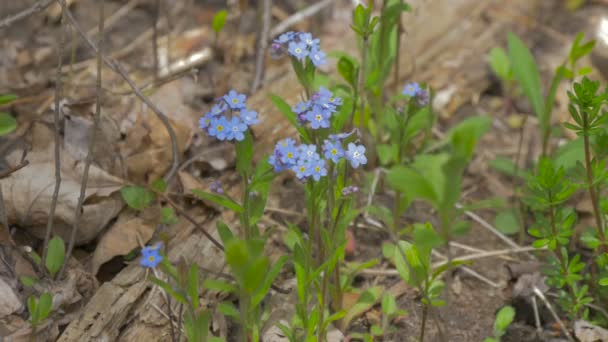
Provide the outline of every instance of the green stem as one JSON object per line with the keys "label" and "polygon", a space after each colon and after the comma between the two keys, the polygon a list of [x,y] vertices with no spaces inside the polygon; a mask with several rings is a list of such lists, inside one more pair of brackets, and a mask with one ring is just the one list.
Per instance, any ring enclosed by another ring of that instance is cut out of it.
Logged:
{"label": "green stem", "polygon": [[251,238],[250,219],[250,212],[249,214],[250,206],[250,192],[249,181],[247,175],[243,173],[243,189],[244,187],[242,203],[243,201],[243,212],[241,218],[243,229],[243,237],[247,242]]}
{"label": "green stem", "polygon": [[420,332],[419,341],[422,342],[424,341],[425,331],[426,324],[427,320],[428,310],[428,304],[423,304],[422,318]]}
{"label": "green stem", "polygon": [[360,100],[359,127],[362,133],[365,127],[364,121],[365,99],[364,93],[365,77],[367,57],[367,53],[369,37],[366,34],[363,38],[362,51],[362,55],[361,64],[358,77],[358,92],[363,96],[360,96]]}
{"label": "green stem", "polygon": [[585,159],[585,164],[587,179],[588,190],[590,195],[599,237],[601,242],[601,245],[598,251],[604,251],[606,247],[606,237],[602,220],[596,189],[594,185],[591,158],[591,152],[588,131],[588,114],[584,111],[582,112],[583,126],[585,130],[583,137],[584,141]]}

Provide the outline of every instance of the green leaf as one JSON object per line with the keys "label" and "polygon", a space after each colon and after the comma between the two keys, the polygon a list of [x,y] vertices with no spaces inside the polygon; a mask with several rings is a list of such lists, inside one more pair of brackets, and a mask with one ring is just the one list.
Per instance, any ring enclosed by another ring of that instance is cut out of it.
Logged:
{"label": "green leaf", "polygon": [[52,302],[53,298],[52,297],[49,293],[45,292],[40,297],[36,308],[38,313],[37,316],[39,321],[43,321],[48,317],[52,310]]}
{"label": "green leaf", "polygon": [[32,295],[28,297],[27,302],[28,310],[30,314],[30,320],[32,324],[32,325],[36,325],[38,323],[38,319],[37,304],[38,302],[34,295]]}
{"label": "green leaf", "polygon": [[238,320],[241,320],[240,313],[235,307],[232,303],[226,302],[222,302],[220,303],[219,303],[217,308],[219,312],[226,316],[234,318]]}
{"label": "green leaf", "polygon": [[490,65],[495,74],[503,81],[508,81],[512,78],[511,73],[511,67],[510,63],[509,58],[505,50],[499,47],[495,47],[490,51],[489,58]]}
{"label": "green leaf", "polygon": [[525,178],[525,176],[529,174],[526,170],[522,170],[518,168],[512,159],[501,156],[497,156],[497,157],[489,162],[490,167],[491,167],[497,171],[512,177]]}
{"label": "green leaf", "polygon": [[220,32],[223,28],[224,27],[227,15],[227,11],[225,10],[220,10],[214,15],[212,23],[212,27],[214,31],[216,34]]}
{"label": "green leaf", "polygon": [[58,236],[54,236],[49,242],[45,266],[53,278],[61,268],[64,262],[65,254],[65,245],[63,240]]}
{"label": "green leaf", "polygon": [[217,221],[217,229],[221,239],[224,244],[234,239],[235,239],[234,235],[230,229],[225,223],[221,221]]}
{"label": "green leaf", "polygon": [[515,209],[508,209],[497,214],[495,220],[495,227],[501,232],[508,235],[515,234],[520,231],[520,221],[516,212]]}
{"label": "green leaf", "polygon": [[379,160],[382,165],[387,165],[393,162],[395,157],[397,153],[395,152],[398,150],[398,146],[394,144],[378,144],[376,147]]}
{"label": "green leaf", "polygon": [[240,175],[244,177],[249,177],[252,169],[253,147],[253,140],[249,131],[244,134],[245,138],[241,141],[239,141],[235,144],[236,154],[236,168]]}
{"label": "green leaf", "polygon": [[599,285],[602,286],[608,286],[608,277],[604,278],[599,280]]}
{"label": "green leaf", "polygon": [[274,281],[279,274],[284,265],[288,259],[287,256],[283,255],[275,262],[267,273],[262,288],[259,289],[255,295],[252,300],[252,306],[257,307],[268,293],[271,286]]}
{"label": "green leaf", "polygon": [[481,138],[489,129],[491,127],[492,119],[487,116],[473,116],[465,119],[459,123],[449,131],[447,135],[455,151],[469,160],[472,156],[477,143]]}
{"label": "green leaf", "polygon": [[22,276],[19,278],[24,287],[32,288],[38,281],[36,278],[28,276]]}
{"label": "green leaf", "polygon": [[554,153],[554,164],[556,168],[562,168],[565,170],[570,170],[574,168],[579,162],[584,164],[584,139],[581,137],[579,137],[574,140],[569,141],[564,144],[557,149]]}
{"label": "green leaf", "polygon": [[347,57],[343,56],[338,59],[337,68],[339,73],[350,86],[354,88],[356,87],[357,81],[358,70],[353,61]]}
{"label": "green leaf", "polygon": [[495,334],[499,337],[503,335],[508,327],[512,322],[515,316],[515,311],[513,307],[509,306],[504,306],[506,307],[501,308],[497,314],[494,326]]}
{"label": "green leaf", "polygon": [[205,279],[202,284],[203,288],[214,291],[220,292],[233,293],[237,291],[237,286],[236,286],[232,283],[223,280],[217,279]]}
{"label": "green leaf", "polygon": [[398,308],[397,305],[395,298],[391,293],[388,292],[384,294],[382,301],[382,313],[389,317],[393,316],[397,311]]}
{"label": "green leaf", "polygon": [[138,210],[142,210],[150,206],[155,199],[155,194],[146,188],[139,186],[126,186],[121,189],[121,195],[126,204],[133,209]]}
{"label": "green leaf", "polygon": [[9,103],[17,99],[18,97],[17,95],[13,94],[6,94],[4,95],[0,95],[0,105],[8,104]]}
{"label": "green leaf", "polygon": [[180,303],[185,305],[189,305],[186,299],[179,293],[172,286],[166,282],[153,276],[149,278],[151,282],[155,284],[165,291],[168,294]]}
{"label": "green leaf", "polygon": [[196,263],[193,263],[190,268],[188,272],[188,276],[187,278],[188,282],[187,287],[188,296],[189,296],[195,309],[197,309],[199,304],[199,278],[198,267]]}
{"label": "green leaf", "polygon": [[432,203],[438,203],[439,197],[436,191],[430,181],[432,178],[428,178],[417,171],[404,166],[397,166],[389,169],[387,176],[387,181],[389,185],[395,189],[405,193],[412,198],[426,200]]}
{"label": "green leaf", "polygon": [[163,224],[170,225],[174,224],[178,222],[178,220],[172,208],[170,207],[165,207],[161,208],[161,221]]}
{"label": "green leaf", "polygon": [[545,112],[542,94],[542,90],[540,74],[535,60],[529,49],[525,45],[515,34],[509,32],[508,39],[508,43],[509,55],[514,75],[518,81],[524,93],[528,98],[541,124],[544,131],[549,125],[549,118]]}
{"label": "green leaf", "polygon": [[383,292],[382,288],[378,286],[372,287],[363,292],[356,303],[349,309],[347,313],[344,317],[342,322],[344,327],[348,327],[351,321],[365,312],[378,303],[380,299]]}
{"label": "green leaf", "polygon": [[168,186],[166,182],[162,179],[156,179],[150,186],[150,187],[152,190],[160,193],[164,193],[167,189]]}
{"label": "green leaf", "polygon": [[192,192],[198,197],[203,200],[209,201],[216,204],[226,208],[232,210],[237,213],[243,213],[243,207],[229,198],[217,194],[211,193],[196,189],[193,189]]}
{"label": "green leaf", "polygon": [[15,130],[17,126],[17,123],[15,119],[10,115],[6,113],[0,113],[0,136],[6,135],[9,134]]}

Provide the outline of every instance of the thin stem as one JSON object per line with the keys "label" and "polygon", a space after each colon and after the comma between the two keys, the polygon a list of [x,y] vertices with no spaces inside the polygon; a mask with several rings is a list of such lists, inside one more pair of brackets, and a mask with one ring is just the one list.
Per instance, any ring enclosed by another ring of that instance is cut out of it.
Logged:
{"label": "thin stem", "polygon": [[153,44],[153,54],[154,80],[155,84],[158,80],[159,74],[159,58],[158,53],[159,55],[158,42],[158,24],[160,12],[160,0],[155,0],[154,8],[153,25],[153,38],[152,36]]}
{"label": "thin stem", "polygon": [[421,327],[420,330],[419,341],[422,342],[424,341],[425,331],[427,318],[428,312],[428,304],[423,304],[422,315]]}
{"label": "thin stem", "polygon": [[361,64],[358,77],[358,93],[361,94],[360,99],[360,104],[359,127],[362,133],[364,130],[365,125],[364,123],[365,97],[364,92],[366,65],[368,44],[369,38],[366,34],[363,38],[362,51],[362,55]]}
{"label": "thin stem", "polygon": [[[587,178],[588,188],[591,199],[593,209],[599,237],[601,242],[601,246],[599,250],[602,251],[606,249],[606,237],[599,207],[599,203],[593,179],[593,174],[591,156],[591,150],[589,140],[588,131],[585,131],[583,137],[584,141],[585,159],[585,165]],[[588,120],[588,114],[584,111],[582,111],[583,127],[587,130],[589,125]]]}
{"label": "thin stem", "polygon": [[182,303],[180,303],[178,311],[177,324],[177,336],[176,341],[179,342],[181,341],[182,325],[183,314],[184,306]]}
{"label": "thin stem", "polygon": [[[401,37],[404,31],[403,24],[401,18],[401,14],[399,14],[398,19],[397,33],[396,42],[396,55],[395,59],[394,84],[393,83],[394,89],[394,93],[398,92],[400,77],[400,55]],[[402,5],[404,1],[400,0],[400,5]]]}
{"label": "thin stem", "polygon": [[250,193],[248,177],[245,173],[243,176],[243,185],[244,189],[243,196],[243,212],[241,216],[242,227],[243,231],[241,232],[245,240],[248,241],[252,237],[251,234],[249,213],[250,205]]}
{"label": "thin stem", "polygon": [[[55,183],[45,234],[43,246],[42,260],[41,264],[45,265],[48,250],[48,246],[51,236],[61,183],[61,138],[60,134],[61,126],[61,120],[60,116],[62,92],[62,76],[61,71],[63,64],[63,53],[65,42],[67,35],[67,25],[65,22],[65,12],[63,12],[61,22],[63,27],[57,47],[58,59],[56,73],[54,101],[54,151]],[[43,267],[44,271],[47,269]]]}
{"label": "thin stem", "polygon": [[104,38],[105,34],[104,30],[105,18],[104,4],[105,0],[99,0],[99,39],[97,55],[96,105],[94,120],[94,124],[91,129],[87,155],[86,157],[79,197],[77,202],[75,218],[72,228],[65,258],[59,276],[64,272],[74,247],[77,233],[83,212],[83,205],[86,193],[86,189],[88,181],[89,170],[93,160],[93,154],[101,119],[102,74],[102,68],[103,64],[102,53],[104,46]]}

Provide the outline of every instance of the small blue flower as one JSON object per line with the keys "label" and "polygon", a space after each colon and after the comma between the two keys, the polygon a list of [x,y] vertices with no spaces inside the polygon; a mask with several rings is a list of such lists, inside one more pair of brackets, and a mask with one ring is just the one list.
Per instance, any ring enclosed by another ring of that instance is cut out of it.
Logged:
{"label": "small blue flower", "polygon": [[353,143],[349,143],[348,148],[345,154],[348,161],[350,161],[352,167],[357,168],[361,165],[367,164],[367,160],[365,154],[366,148],[362,145],[356,145]]}
{"label": "small blue flower", "polygon": [[228,134],[231,129],[230,124],[224,116],[214,119],[212,119],[208,130],[209,135],[217,138],[217,139],[222,141],[226,139]]}
{"label": "small blue flower", "polygon": [[297,43],[293,41],[289,43],[289,53],[294,57],[300,60],[301,60],[308,56],[309,52],[306,43]]}
{"label": "small blue flower", "polygon": [[140,265],[147,268],[154,268],[161,262],[163,258],[160,254],[160,245],[152,247],[147,246],[143,248],[141,252],[142,256],[140,260]]}
{"label": "small blue flower", "polygon": [[207,129],[210,125],[212,120],[216,118],[215,117],[210,111],[209,113],[199,119],[199,127],[202,129]]}
{"label": "small blue flower", "polygon": [[281,158],[280,154],[276,150],[275,153],[269,156],[268,163],[273,166],[275,172],[279,172],[285,169],[285,165],[281,162]]}
{"label": "small blue flower", "polygon": [[213,116],[218,116],[224,112],[227,108],[226,104],[222,103],[217,103],[219,104],[214,105],[211,110],[211,111],[207,113],[210,114]]}
{"label": "small blue flower", "polygon": [[294,106],[291,110],[297,114],[301,114],[308,110],[310,106],[310,101],[299,102],[296,106]]}
{"label": "small blue flower", "polygon": [[407,96],[412,97],[416,96],[419,91],[421,91],[421,88],[419,84],[415,82],[411,83],[410,83],[405,86],[403,91],[402,94]]}
{"label": "small blue flower", "polygon": [[291,31],[289,31],[280,35],[276,40],[276,42],[283,44],[285,44],[289,42],[294,38],[295,32]]}
{"label": "small blue flower", "polygon": [[317,160],[321,158],[317,152],[317,148],[316,145],[312,144],[303,144],[299,146],[299,153],[300,151],[299,157],[301,160],[308,161]]}
{"label": "small blue flower", "polygon": [[311,110],[307,112],[305,117],[310,123],[312,129],[327,128],[330,126],[329,119],[331,115],[330,111],[320,106],[315,105]]}
{"label": "small blue flower", "polygon": [[327,171],[325,163],[325,160],[321,159],[317,159],[317,160],[310,161],[309,167],[309,171],[310,175],[316,181],[317,181],[322,177],[326,176],[327,175]]}
{"label": "small blue flower", "polygon": [[282,140],[277,143],[277,147],[281,149],[283,149],[291,147],[291,148],[295,147],[295,143],[294,139],[290,138],[285,138],[287,139]]}
{"label": "small blue flower", "polygon": [[338,163],[340,159],[344,156],[344,150],[341,144],[337,141],[325,140],[323,148],[325,158],[332,160],[334,163]]}
{"label": "small blue flower", "polygon": [[238,93],[234,90],[230,90],[229,93],[223,96],[224,101],[226,102],[231,109],[244,109],[245,107],[246,96],[244,94],[240,94]]}
{"label": "small blue flower", "polygon": [[259,123],[260,121],[258,118],[258,114],[256,111],[243,109],[245,110],[240,110],[240,116],[243,121],[246,125],[253,125]]}
{"label": "small blue flower", "polygon": [[227,133],[226,138],[228,140],[233,140],[242,141],[244,138],[244,133],[247,129],[247,125],[242,122],[238,117],[232,117],[231,120],[228,125],[229,129]]}
{"label": "small blue flower", "polygon": [[224,192],[223,186],[221,180],[217,180],[212,183],[211,182],[210,189],[211,191],[219,194],[223,194]]}
{"label": "small blue flower", "polygon": [[302,180],[310,176],[311,172],[310,167],[310,162],[302,160],[301,159],[298,163],[292,166],[292,170],[295,172],[296,176],[299,180]]}
{"label": "small blue flower", "polygon": [[356,186],[347,186],[342,189],[342,195],[345,196],[352,195],[350,194],[357,193],[359,190],[360,189]]}
{"label": "small blue flower", "polygon": [[294,146],[288,146],[281,149],[280,152],[281,159],[280,160],[284,165],[290,166],[295,165],[296,162],[299,158],[299,154],[297,148]]}
{"label": "small blue flower", "polygon": [[316,48],[312,48],[310,52],[309,57],[312,61],[315,66],[318,67],[322,65],[326,64],[326,53]]}

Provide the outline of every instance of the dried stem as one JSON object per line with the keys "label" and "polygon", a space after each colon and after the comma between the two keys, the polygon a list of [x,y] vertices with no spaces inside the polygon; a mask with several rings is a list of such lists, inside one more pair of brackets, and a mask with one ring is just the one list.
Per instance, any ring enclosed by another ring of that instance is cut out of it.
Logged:
{"label": "dried stem", "polygon": [[153,45],[153,58],[154,76],[154,80],[155,84],[158,80],[159,72],[159,64],[158,33],[158,26],[160,11],[160,0],[155,0],[154,10],[153,25],[153,35],[152,39]]}
{"label": "dried stem", "polygon": [[58,60],[57,64],[55,85],[54,114],[54,164],[55,184],[48,217],[43,246],[42,260],[41,264],[45,265],[48,250],[48,246],[52,231],[61,183],[61,138],[60,134],[61,126],[61,118],[60,114],[61,108],[62,90],[62,75],[61,70],[63,66],[63,57],[68,31],[66,20],[65,12],[63,12],[61,21],[62,29],[58,42],[57,49]]}
{"label": "dried stem", "polygon": [[[88,180],[90,166],[93,160],[93,153],[97,139],[97,134],[101,119],[102,81],[102,69],[103,65],[102,54],[105,34],[104,29],[105,16],[104,5],[105,0],[99,0],[99,48],[97,52],[97,64],[96,87],[96,105],[94,119],[94,124],[91,129],[87,155],[85,162],[79,196],[76,209],[75,219],[72,228],[64,263],[59,273],[59,277],[63,274],[74,247],[77,233],[83,212],[83,205],[85,197]],[[63,3],[64,0],[58,0]]]}
{"label": "dried stem", "polygon": [[[122,66],[113,59],[107,56],[102,53],[101,56],[105,64],[112,70],[120,75],[125,80],[136,96],[150,108],[154,112],[164,125],[168,133],[171,140],[172,152],[172,165],[170,169],[164,177],[164,180],[169,181],[174,175],[179,165],[179,152],[176,135],[170,123],[168,118],[148,97],[144,95],[132,79],[128,75]],[[97,45],[93,42],[78,23],[65,3],[65,0],[57,0],[60,4],[70,23],[93,51],[97,53],[98,49]]]}
{"label": "dried stem", "polygon": [[43,1],[39,1],[35,3],[26,9],[20,12],[10,16],[0,21],[0,29],[6,28],[15,22],[20,21],[30,16],[47,8],[52,4],[54,0],[45,0]]}
{"label": "dried stem", "polygon": [[254,80],[251,89],[251,93],[255,92],[259,87],[261,85],[264,74],[264,64],[270,33],[271,16],[272,0],[260,0],[258,6],[258,22],[260,23],[259,27],[258,38]]}
{"label": "dried stem", "polygon": [[0,171],[0,180],[9,176],[13,173],[19,170],[28,165],[29,165],[29,161],[25,160],[18,165],[10,168],[6,170]]}

